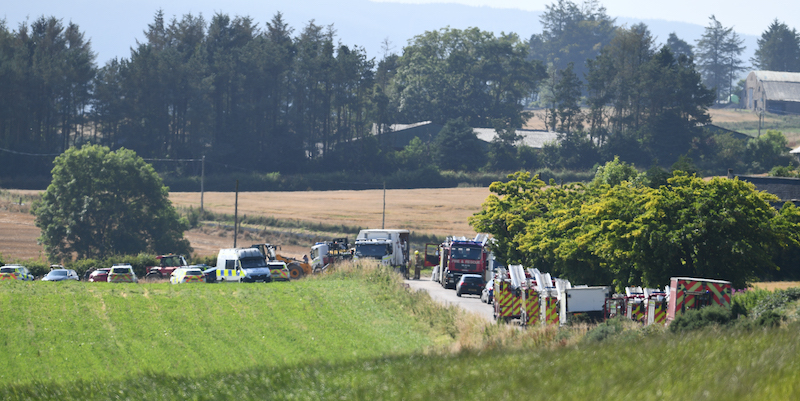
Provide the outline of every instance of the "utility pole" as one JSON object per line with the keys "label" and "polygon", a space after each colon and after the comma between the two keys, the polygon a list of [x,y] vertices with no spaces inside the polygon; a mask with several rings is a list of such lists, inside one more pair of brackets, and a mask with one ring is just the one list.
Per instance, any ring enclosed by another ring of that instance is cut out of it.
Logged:
{"label": "utility pole", "polygon": [[385,217],[386,197],[386,191],[385,180],[383,183],[383,211],[382,216],[383,214],[382,220],[382,224],[381,228],[384,229],[385,227]]}
{"label": "utility pole", "polygon": [[234,240],[233,247],[235,248],[237,247],[238,225],[238,189],[239,183],[237,179],[236,181],[235,194],[235,204],[234,227]]}
{"label": "utility pole", "polygon": [[203,218],[204,204],[204,173],[205,159],[205,155],[203,155],[201,161],[201,193],[200,212],[200,216],[201,220]]}

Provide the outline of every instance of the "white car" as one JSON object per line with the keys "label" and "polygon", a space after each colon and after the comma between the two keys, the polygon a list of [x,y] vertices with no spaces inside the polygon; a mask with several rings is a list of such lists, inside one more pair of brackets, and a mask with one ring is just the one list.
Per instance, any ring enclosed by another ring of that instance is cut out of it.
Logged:
{"label": "white car", "polygon": [[112,266],[110,272],[109,270],[107,281],[114,283],[138,283],[138,279],[132,268],[131,264],[116,264]]}
{"label": "white car", "polygon": [[191,283],[201,283],[206,282],[205,275],[200,267],[194,267],[190,266],[190,267],[179,268],[174,270],[171,274],[170,279],[170,284]]}
{"label": "white car", "polygon": [[58,269],[53,269],[46,275],[40,280],[45,281],[66,281],[70,280],[79,281],[79,277],[76,271],[71,269],[60,268]]}

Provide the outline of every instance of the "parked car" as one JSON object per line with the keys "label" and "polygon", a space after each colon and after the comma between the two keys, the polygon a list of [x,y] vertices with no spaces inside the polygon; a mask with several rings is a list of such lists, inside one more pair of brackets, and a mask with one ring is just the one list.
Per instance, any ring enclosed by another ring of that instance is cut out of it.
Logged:
{"label": "parked car", "polygon": [[459,280],[456,285],[456,295],[460,297],[464,294],[472,294],[480,296],[485,284],[484,280],[482,276],[477,274],[463,274]]}
{"label": "parked car", "polygon": [[90,282],[107,282],[108,274],[110,272],[111,268],[99,268],[91,273],[87,281]]}
{"label": "parked car", "polygon": [[79,276],[75,270],[62,268],[58,268],[52,270],[40,280],[45,281],[68,281],[70,280],[79,281]]}
{"label": "parked car", "polygon": [[117,283],[138,283],[138,279],[133,270],[132,266],[129,264],[114,264],[111,268],[108,274],[107,281]]}
{"label": "parked car", "polygon": [[267,263],[271,273],[271,277],[272,281],[290,281],[290,272],[288,268],[286,263],[281,261],[271,261]]}
{"label": "parked car", "polygon": [[493,302],[493,290],[494,284],[493,280],[489,280],[486,284],[483,289],[481,295],[481,301],[485,303],[490,304]]}
{"label": "parked car", "polygon": [[17,280],[30,281],[34,280],[34,277],[26,267],[21,265],[6,265],[1,267],[0,268],[0,280]]}
{"label": "parked car", "polygon": [[194,266],[178,268],[171,273],[170,278],[170,284],[191,283],[202,283],[206,281],[205,276],[203,271],[200,267]]}

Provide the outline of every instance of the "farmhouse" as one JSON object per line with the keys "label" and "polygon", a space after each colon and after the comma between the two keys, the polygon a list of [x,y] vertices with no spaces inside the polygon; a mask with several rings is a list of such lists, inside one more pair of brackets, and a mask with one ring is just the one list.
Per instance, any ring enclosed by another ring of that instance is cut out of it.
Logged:
{"label": "farmhouse", "polygon": [[747,76],[743,96],[743,104],[747,109],[758,112],[765,111],[777,114],[800,114],[800,73],[768,71],[753,71]]}

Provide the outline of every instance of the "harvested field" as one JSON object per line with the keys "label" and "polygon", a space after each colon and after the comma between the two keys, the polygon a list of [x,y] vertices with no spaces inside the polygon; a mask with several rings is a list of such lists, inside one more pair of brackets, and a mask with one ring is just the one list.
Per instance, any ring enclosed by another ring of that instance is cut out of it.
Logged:
{"label": "harvested field", "polygon": [[[300,220],[305,222],[344,225],[352,227],[381,228],[383,200],[383,190],[359,191],[273,192],[243,192],[239,194],[239,215],[260,216]],[[386,228],[405,228],[415,232],[442,236],[451,235],[471,236],[475,234],[467,222],[468,217],[479,210],[482,203],[489,194],[488,188],[449,188],[435,189],[386,190]],[[0,252],[6,261],[40,257],[43,248],[36,243],[40,231],[34,224],[34,218],[26,208],[23,212],[9,201],[4,201],[0,208]],[[188,231],[185,235],[199,257],[217,254],[219,249],[233,246],[232,234],[229,230],[207,226]],[[282,254],[299,258],[309,250],[309,244],[297,243],[293,237],[275,234],[242,233],[237,239],[237,245],[248,246],[253,243],[266,242],[280,244]],[[204,194],[204,208],[209,211],[234,215],[235,193],[208,192]],[[200,192],[189,193],[171,193],[170,198],[176,207],[200,207]],[[38,192],[10,190],[15,194],[29,194]]]}
{"label": "harvested field", "polygon": [[[366,190],[360,191],[267,192],[239,192],[238,205],[239,215],[274,217],[280,219],[292,219],[315,223],[354,226],[366,228],[380,228],[382,224],[383,190]],[[488,188],[449,188],[443,189],[386,190],[386,228],[405,228],[415,232],[440,235],[475,235],[467,221],[468,217],[480,210],[481,205],[489,194]],[[235,193],[209,192],[204,194],[204,210],[234,215]],[[178,207],[199,209],[200,204],[200,193],[190,193],[172,192],[169,199]]]}

